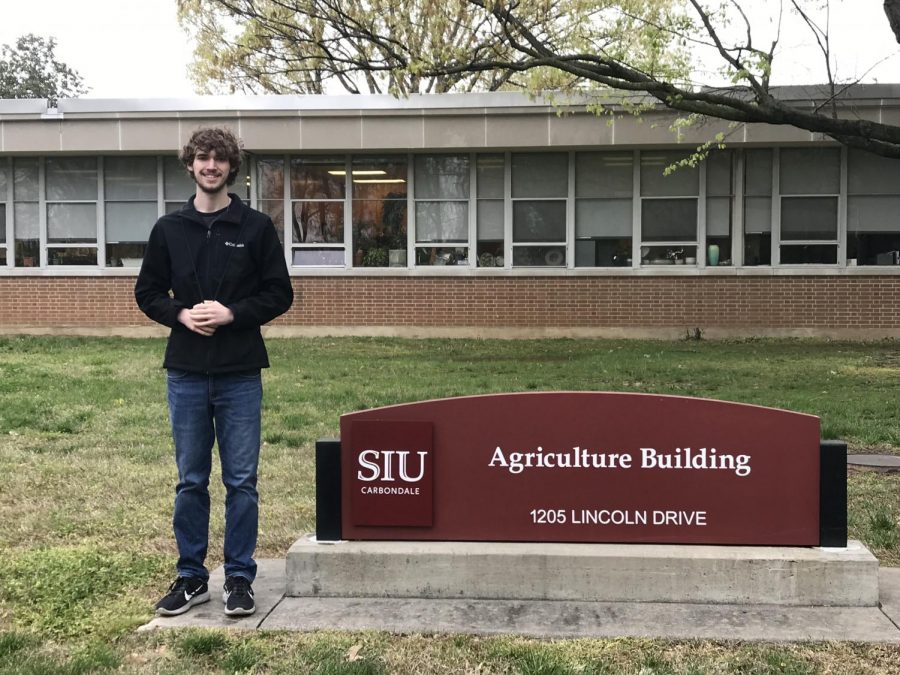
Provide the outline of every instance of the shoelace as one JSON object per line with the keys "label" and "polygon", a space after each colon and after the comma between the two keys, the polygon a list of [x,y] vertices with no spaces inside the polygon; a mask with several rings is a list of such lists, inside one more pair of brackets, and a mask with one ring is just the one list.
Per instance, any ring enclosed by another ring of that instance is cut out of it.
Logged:
{"label": "shoelace", "polygon": [[186,591],[190,592],[191,588],[191,582],[189,578],[183,577],[178,577],[171,585],[169,589],[170,593],[173,592],[181,592]]}
{"label": "shoelace", "polygon": [[232,582],[230,592],[237,597],[242,597],[250,594],[250,583],[242,577],[238,577]]}

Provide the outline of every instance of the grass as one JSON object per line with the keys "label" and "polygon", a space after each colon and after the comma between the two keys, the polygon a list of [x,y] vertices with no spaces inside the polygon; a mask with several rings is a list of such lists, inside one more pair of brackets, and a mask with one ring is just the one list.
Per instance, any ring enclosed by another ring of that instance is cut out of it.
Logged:
{"label": "grass", "polygon": [[[165,404],[161,340],[0,337],[0,552],[0,673],[165,672],[472,673],[747,673],[900,672],[900,655],[884,647],[851,645],[758,645],[626,640],[540,641],[522,639],[339,633],[239,635],[221,631],[175,631],[157,635],[134,634],[134,628],[150,619],[152,603],[170,581],[175,552],[169,524],[175,476]],[[491,340],[320,339],[269,340],[273,368],[265,372],[264,435],[260,480],[262,504],[259,557],[283,557],[291,543],[314,524],[313,453],[316,438],[336,435],[341,413],[391,403],[487,392],[543,390],[647,391],[741,401],[814,413],[822,418],[823,436],[847,440],[853,448],[900,453],[900,408],[896,404],[900,373],[900,345],[894,341],[865,344],[792,340],[650,342],[587,340],[497,341]],[[851,536],[861,539],[888,565],[900,565],[900,476],[852,471],[848,480]],[[213,480],[210,566],[220,565],[223,489]]]}

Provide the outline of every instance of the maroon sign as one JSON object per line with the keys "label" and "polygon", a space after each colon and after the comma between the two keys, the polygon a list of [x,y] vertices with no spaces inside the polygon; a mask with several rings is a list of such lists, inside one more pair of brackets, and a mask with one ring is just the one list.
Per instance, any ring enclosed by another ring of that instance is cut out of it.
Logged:
{"label": "maroon sign", "polygon": [[351,456],[356,460],[350,472],[351,518],[354,525],[395,526],[431,526],[433,522],[433,489],[432,424],[428,422],[401,422],[358,421],[352,423]]}
{"label": "maroon sign", "polygon": [[[379,408],[348,414],[341,417],[342,535],[344,539],[384,539],[684,543],[767,545],[819,545],[819,418],[810,415],[737,403],[661,395],[581,392],[488,395],[437,400]],[[418,494],[399,489],[419,486]]]}

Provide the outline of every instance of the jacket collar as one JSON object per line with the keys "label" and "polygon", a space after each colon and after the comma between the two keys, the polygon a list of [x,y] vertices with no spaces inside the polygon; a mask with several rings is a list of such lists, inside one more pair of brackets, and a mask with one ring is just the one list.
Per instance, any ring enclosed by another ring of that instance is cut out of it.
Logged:
{"label": "jacket collar", "polygon": [[[244,205],[241,199],[235,193],[228,193],[231,201],[225,212],[219,218],[216,222],[227,222],[235,224],[240,224]],[[191,221],[205,225],[199,214],[194,206],[195,195],[192,195],[179,211],[179,214]]]}

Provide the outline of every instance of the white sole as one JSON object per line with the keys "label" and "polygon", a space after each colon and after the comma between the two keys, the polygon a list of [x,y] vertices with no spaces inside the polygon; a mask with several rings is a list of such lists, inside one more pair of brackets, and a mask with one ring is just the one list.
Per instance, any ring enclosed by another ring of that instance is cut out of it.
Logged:
{"label": "white sole", "polygon": [[176,610],[169,610],[162,608],[156,609],[156,614],[160,616],[176,616],[185,613],[192,607],[196,605],[202,604],[210,600],[210,595],[208,591],[200,595],[195,596],[187,603],[182,607]]}

